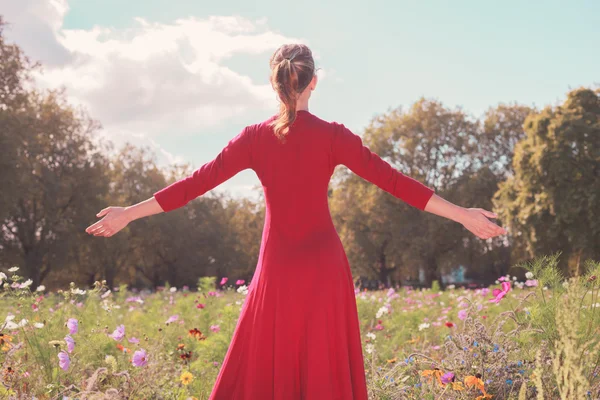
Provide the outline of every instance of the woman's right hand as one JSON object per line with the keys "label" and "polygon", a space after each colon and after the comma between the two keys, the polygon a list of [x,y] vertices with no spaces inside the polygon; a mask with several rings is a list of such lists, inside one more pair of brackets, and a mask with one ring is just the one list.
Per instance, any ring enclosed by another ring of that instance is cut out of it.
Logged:
{"label": "woman's right hand", "polygon": [[104,218],[86,228],[86,232],[95,236],[101,236],[108,237],[112,236],[124,228],[131,221],[125,207],[118,207],[110,206],[100,211],[96,216],[100,217],[104,216]]}
{"label": "woman's right hand", "polygon": [[464,210],[464,212],[460,221],[465,228],[481,239],[487,239],[509,233],[505,229],[497,225],[487,218],[497,218],[497,214],[480,208],[469,208]]}

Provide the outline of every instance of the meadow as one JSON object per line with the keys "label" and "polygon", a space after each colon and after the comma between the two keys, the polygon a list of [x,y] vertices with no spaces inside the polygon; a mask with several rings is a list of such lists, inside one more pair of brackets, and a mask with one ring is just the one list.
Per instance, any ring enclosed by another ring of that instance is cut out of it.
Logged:
{"label": "meadow", "polygon": [[[378,291],[356,290],[369,392],[372,399],[569,399],[600,398],[598,333],[600,328],[597,315],[600,264],[588,261],[584,275],[566,280],[557,269],[557,256],[546,256],[521,266],[527,271],[524,280],[511,276],[498,277],[497,285],[472,291],[450,286],[441,291],[435,282],[430,290],[414,290],[404,287]],[[43,287],[31,288],[31,282],[16,267],[1,273],[0,360],[2,364],[0,398],[19,399],[207,399],[226,351],[248,289],[248,282],[206,277],[199,280],[197,289],[162,287],[154,291],[137,291],[126,287],[108,288],[102,281],[87,289],[74,286],[50,293]]]}

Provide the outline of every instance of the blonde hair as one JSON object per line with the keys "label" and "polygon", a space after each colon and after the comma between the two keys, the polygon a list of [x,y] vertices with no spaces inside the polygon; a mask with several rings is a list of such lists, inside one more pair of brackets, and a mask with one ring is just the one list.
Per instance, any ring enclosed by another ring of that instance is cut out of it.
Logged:
{"label": "blonde hair", "polygon": [[311,50],[306,45],[300,44],[286,44],[277,49],[270,59],[271,75],[271,82],[273,87],[277,93],[280,100],[280,108],[278,117],[271,124],[274,129],[275,134],[278,138],[283,140],[289,128],[296,119],[296,104],[298,95],[306,89],[312,80],[315,73],[315,65]]}

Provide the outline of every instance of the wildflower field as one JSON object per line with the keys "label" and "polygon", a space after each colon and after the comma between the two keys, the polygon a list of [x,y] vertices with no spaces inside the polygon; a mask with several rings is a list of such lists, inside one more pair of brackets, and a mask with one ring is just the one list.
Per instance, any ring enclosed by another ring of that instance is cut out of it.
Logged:
{"label": "wildflower field", "polygon": [[[600,263],[587,262],[585,275],[565,280],[557,270],[557,256],[548,256],[521,267],[527,269],[526,278],[519,280],[511,276],[499,277],[497,285],[484,289],[470,290],[453,288],[420,290],[394,288],[384,291],[356,291],[370,397],[376,399],[600,399],[599,366],[600,358],[598,305]],[[0,357],[1,373],[0,398],[161,399],[207,399],[228,346],[247,292],[247,282],[224,279],[202,278],[197,289],[166,287],[150,292],[105,287],[100,281],[91,289],[71,288],[49,294],[44,287],[33,288],[16,267],[1,273]]]}

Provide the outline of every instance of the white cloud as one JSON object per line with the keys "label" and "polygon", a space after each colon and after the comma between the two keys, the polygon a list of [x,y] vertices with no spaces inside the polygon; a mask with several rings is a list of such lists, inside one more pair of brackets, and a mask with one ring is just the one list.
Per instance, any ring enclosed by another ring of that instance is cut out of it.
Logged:
{"label": "white cloud", "polygon": [[[161,134],[173,135],[182,132],[198,132],[248,111],[276,107],[275,97],[268,82],[255,83],[241,71],[234,71],[223,65],[225,60],[237,54],[265,54],[265,61],[280,44],[301,41],[269,30],[266,18],[254,21],[239,17],[180,18],[171,23],[155,23],[136,17],[128,29],[117,29],[97,26],[88,30],[65,29],[62,23],[69,7],[66,0],[0,0],[0,8],[5,19],[11,24],[5,32],[6,37],[21,46],[29,57],[43,63],[43,73],[35,78],[39,85],[47,88],[66,87],[69,100],[86,108],[92,117],[100,121],[107,135],[117,137],[130,136],[148,142],[154,147],[159,147],[154,140]],[[177,160],[173,154],[163,154],[168,159]]]}

